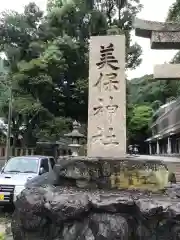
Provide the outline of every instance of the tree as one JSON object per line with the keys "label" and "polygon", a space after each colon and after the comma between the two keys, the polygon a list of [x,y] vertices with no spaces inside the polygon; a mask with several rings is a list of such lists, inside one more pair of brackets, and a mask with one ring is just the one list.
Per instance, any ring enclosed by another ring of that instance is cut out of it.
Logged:
{"label": "tree", "polygon": [[[149,117],[145,118],[144,119],[143,112],[148,116],[152,115],[151,111],[156,112],[160,106],[168,102],[173,100],[179,96],[179,92],[178,85],[178,81],[164,80],[154,80],[152,75],[146,75],[142,77],[128,81],[127,87],[128,87],[127,93],[128,101],[127,118],[128,134],[129,142],[139,142],[141,146],[143,146],[145,138],[148,138],[150,131],[149,121],[150,121]],[[137,125],[138,121],[140,121],[138,127]]]}
{"label": "tree", "polygon": [[[141,146],[143,145],[143,141],[148,137],[150,133],[148,129],[149,129],[149,124],[152,113],[158,110],[160,106],[166,103],[175,99],[180,96],[180,84],[179,80],[154,80],[152,75],[145,75],[140,78],[129,80],[127,85],[128,87],[127,95],[128,97],[128,109],[127,113],[128,117],[127,120],[129,141],[132,142],[137,142],[137,141],[141,142]],[[176,0],[176,2],[170,7],[169,12],[167,17],[167,21],[174,21],[179,22],[180,16],[180,0]],[[174,63],[180,63],[180,51],[174,57],[171,62]]]}
{"label": "tree", "polygon": [[[64,6],[60,8],[65,12],[66,11],[71,13],[69,17],[72,19],[65,24],[70,23],[65,29],[73,29],[73,31],[78,30],[78,35],[81,31],[81,35],[86,42],[90,35],[98,35],[115,34],[124,33],[126,36],[126,54],[127,52],[126,61],[126,67],[134,69],[142,62],[140,57],[142,53],[141,47],[136,43],[131,46],[131,37],[130,33],[133,28],[133,20],[137,13],[141,10],[142,6],[139,0],[128,1],[122,0],[74,0],[70,1],[56,0],[48,0],[48,6],[51,5],[49,11],[54,17],[58,18],[58,12],[59,6]],[[74,25],[76,25],[76,20],[80,29],[74,28]],[[74,13],[72,9],[76,9],[75,14],[76,17],[72,17]],[[63,5],[64,2],[68,2],[68,4]],[[65,33],[69,35],[69,31]]]}
{"label": "tree", "polygon": [[[54,134],[57,125],[60,131],[65,130],[69,124],[68,117],[85,116],[84,111],[81,115],[81,106],[78,111],[79,104],[77,91],[82,92],[84,84],[79,84],[79,81],[86,82],[88,69],[87,53],[88,49],[87,42],[75,41],[78,37],[78,33],[74,32],[76,25],[72,28],[71,24],[65,21],[59,24],[54,22],[55,19],[53,14],[43,18],[43,14],[35,4],[29,4],[25,9],[23,14],[19,14],[14,12],[4,13],[1,22],[1,35],[0,42],[1,48],[7,56],[12,79],[13,91],[13,107],[12,130],[16,140],[20,132],[26,140],[26,144],[29,144],[28,139],[32,142],[33,137],[47,138],[48,132],[51,139],[53,135],[57,140],[59,133]],[[72,9],[75,12],[72,7],[66,9],[64,5],[64,11],[62,14],[69,14],[69,20]],[[81,103],[87,104],[86,97],[82,96]],[[7,104],[5,104],[3,110],[7,118]],[[74,84],[77,80],[77,85]],[[76,14],[74,16],[76,21]],[[60,18],[65,15],[59,16]]]}
{"label": "tree", "polygon": [[[56,140],[69,126],[69,119],[76,119],[86,124],[87,120],[88,86],[88,55],[89,39],[90,35],[104,35],[109,34],[114,29],[120,32],[124,32],[127,37],[126,48],[127,46],[127,68],[135,68],[140,62],[141,48],[137,45],[131,45],[130,32],[132,28],[132,18],[140,10],[140,5],[138,1],[134,1],[134,4],[126,3],[126,7],[120,9],[117,1],[112,1],[113,10],[110,7],[110,1],[101,1],[97,2],[76,0],[70,1],[57,0],[48,2],[48,11],[46,16],[33,2],[26,6],[22,14],[15,12],[5,12],[0,19],[0,42],[1,50],[6,54],[9,67],[9,75],[11,78],[13,90],[13,110],[12,127],[14,136],[17,140],[19,132],[24,138],[26,146],[35,143],[36,139],[47,139]],[[7,117],[7,105],[5,104],[3,108],[5,117]],[[99,12],[99,7],[104,9]],[[118,10],[120,15],[116,17]]]}
{"label": "tree", "polygon": [[[90,35],[103,35],[110,34],[125,33],[126,37],[127,56],[126,57],[126,68],[134,68],[139,65],[141,61],[140,57],[141,53],[141,48],[137,44],[130,46],[131,40],[130,36],[130,32],[132,29],[132,20],[133,18],[141,8],[139,1],[134,1],[134,5],[126,2],[126,6],[123,10],[122,6],[124,5],[119,6],[119,1],[85,1],[73,0],[76,7],[76,11],[81,11],[78,13],[80,24],[75,24],[81,27],[81,34],[80,36],[84,43],[86,43],[87,43]],[[79,106],[83,106],[80,109],[80,113],[84,112],[87,117],[87,93],[88,91],[87,86],[87,82],[88,75],[83,75],[85,76],[74,83],[74,94],[71,94],[74,98],[71,105],[72,107],[69,112],[72,114],[75,109],[79,109]],[[53,8],[52,1],[48,1],[51,3],[51,7],[49,10],[50,16],[57,17],[54,19],[58,19],[57,12],[57,8],[62,5],[62,1],[55,0]],[[76,33],[72,32],[76,29],[73,24],[78,20],[72,16],[74,12],[71,12],[71,21],[69,21],[71,26],[67,26],[66,29],[74,28],[70,33],[65,30],[66,34],[76,36],[80,33],[78,32]],[[82,103],[83,104],[75,107],[75,102],[78,102],[79,96],[83,96],[79,99],[83,99]],[[88,57],[87,45],[85,44],[85,49]],[[82,21],[83,18],[87,20],[82,25]],[[118,11],[120,13],[117,18],[116,16]],[[76,115],[77,111],[73,114],[73,118]],[[78,115],[76,118],[81,115],[78,111]]]}
{"label": "tree", "polygon": [[173,97],[177,97],[179,93],[178,86],[178,81],[164,80],[157,80],[153,79],[153,75],[146,75],[140,78],[129,80],[129,91],[128,89],[129,95],[128,93],[129,100],[132,104],[136,104],[149,103],[150,105],[154,102],[159,101],[160,105],[164,104]]}
{"label": "tree", "polygon": [[180,20],[180,0],[176,0],[169,9],[167,17],[167,21],[179,22]]}
{"label": "tree", "polygon": [[[0,42],[1,50],[4,51],[8,59],[9,67],[13,90],[13,105],[12,126],[12,130],[15,140],[15,145],[19,135],[22,134],[26,140],[26,144],[34,143],[36,136],[31,133],[37,133],[37,125],[40,132],[45,120],[46,124],[50,130],[51,125],[48,125],[49,120],[51,122],[55,114],[58,115],[61,110],[61,105],[59,100],[62,96],[61,92],[57,87],[55,82],[52,82],[52,78],[47,74],[46,63],[54,52],[55,54],[49,65],[55,63],[55,58],[58,58],[59,51],[55,53],[56,49],[53,49],[53,45],[50,47],[47,41],[44,41],[44,34],[41,38],[38,36],[42,34],[41,21],[43,21],[43,14],[35,4],[30,4],[25,7],[23,15],[14,12],[4,13],[1,19],[1,33]],[[5,117],[7,117],[7,104],[5,103],[3,108]],[[61,121],[64,126],[65,122]],[[61,69],[57,68],[56,71]]]}
{"label": "tree", "polygon": [[2,118],[3,114],[3,109],[4,105],[8,103],[10,94],[8,73],[6,69],[4,68],[3,59],[0,59],[1,64],[0,71],[0,113]]}
{"label": "tree", "polygon": [[150,124],[153,112],[153,110],[151,106],[145,105],[136,105],[130,110],[132,111],[130,120],[128,126],[130,136],[130,140],[132,143],[141,144],[139,145],[144,144],[144,142],[150,135],[150,131],[149,124]]}

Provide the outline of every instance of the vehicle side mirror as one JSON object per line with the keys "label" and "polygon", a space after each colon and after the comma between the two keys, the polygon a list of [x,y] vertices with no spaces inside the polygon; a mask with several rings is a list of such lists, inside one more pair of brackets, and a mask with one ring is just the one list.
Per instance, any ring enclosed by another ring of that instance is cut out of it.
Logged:
{"label": "vehicle side mirror", "polygon": [[44,168],[42,166],[39,171],[39,175],[41,175],[45,173],[46,172]]}
{"label": "vehicle side mirror", "polygon": [[4,170],[4,165],[1,169],[1,172],[5,171]]}

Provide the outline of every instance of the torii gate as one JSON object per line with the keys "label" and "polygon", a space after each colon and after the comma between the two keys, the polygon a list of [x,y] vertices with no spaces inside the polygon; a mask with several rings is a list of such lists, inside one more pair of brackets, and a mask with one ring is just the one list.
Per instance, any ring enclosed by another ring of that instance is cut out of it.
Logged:
{"label": "torii gate", "polygon": [[[134,22],[135,32],[136,36],[147,38],[151,39],[151,49],[169,49],[173,50],[173,49],[177,50],[180,49],[180,24],[178,23],[166,23],[150,21],[140,19],[136,18]],[[160,79],[164,80],[167,79],[171,80],[175,79],[180,79],[180,64],[163,64],[159,65],[155,65],[154,70],[154,78],[156,79]],[[173,134],[171,132],[168,138],[168,146],[167,151],[170,155],[172,151],[171,148],[171,137],[169,137]],[[157,136],[157,152],[155,153],[159,154],[160,153],[159,148],[159,139]],[[149,146],[149,150],[150,154],[152,153],[151,144]]]}

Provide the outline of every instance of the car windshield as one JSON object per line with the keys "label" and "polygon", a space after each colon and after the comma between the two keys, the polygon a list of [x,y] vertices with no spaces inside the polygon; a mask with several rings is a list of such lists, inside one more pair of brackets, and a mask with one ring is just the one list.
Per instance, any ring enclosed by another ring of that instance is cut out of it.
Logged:
{"label": "car windshield", "polygon": [[21,157],[19,158],[13,158],[9,160],[5,167],[3,171],[5,173],[13,172],[26,173],[37,173],[38,171],[38,167],[39,159],[37,158],[32,158],[24,157],[26,158]]}

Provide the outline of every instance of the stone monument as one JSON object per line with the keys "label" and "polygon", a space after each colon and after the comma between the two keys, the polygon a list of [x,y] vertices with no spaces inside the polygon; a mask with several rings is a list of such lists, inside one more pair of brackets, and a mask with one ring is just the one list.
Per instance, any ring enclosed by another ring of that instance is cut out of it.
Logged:
{"label": "stone monument", "polygon": [[89,100],[88,123],[88,157],[125,157],[126,151],[126,93],[125,70],[125,35],[120,35],[118,36],[107,36],[91,37],[90,42],[90,53],[89,76]]}
{"label": "stone monument", "polygon": [[160,240],[179,239],[180,227],[179,188],[165,189],[168,178],[168,170],[161,162],[144,159],[125,155],[126,150],[125,91],[124,65],[125,51],[125,36],[120,36],[91,37],[90,50],[89,111],[88,132],[88,156],[80,157],[71,156],[62,158],[55,167],[53,173],[47,173],[27,182],[25,189],[18,197],[15,206],[12,222],[12,229],[14,240],[99,240]]}

